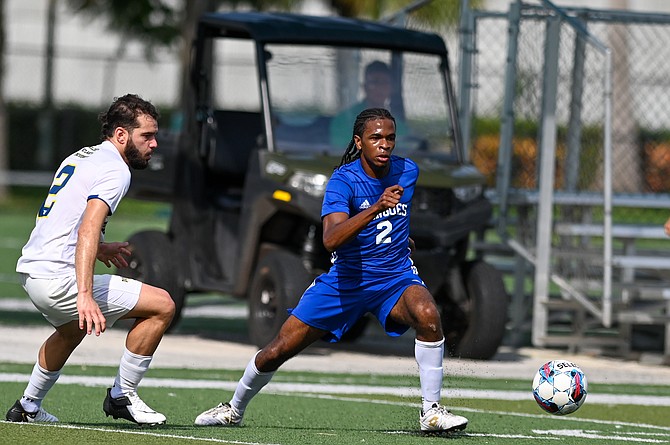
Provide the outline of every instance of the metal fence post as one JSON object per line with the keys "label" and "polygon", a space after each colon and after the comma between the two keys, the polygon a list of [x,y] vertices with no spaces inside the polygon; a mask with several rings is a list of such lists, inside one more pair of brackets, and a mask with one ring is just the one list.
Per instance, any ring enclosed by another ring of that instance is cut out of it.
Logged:
{"label": "metal fence post", "polygon": [[472,78],[472,71],[473,55],[475,48],[474,35],[475,37],[475,21],[473,13],[469,6],[469,0],[461,0],[460,35],[459,87],[459,115],[465,161],[469,161],[470,157],[472,114],[472,110],[471,95],[473,87]]}
{"label": "metal fence post", "polygon": [[538,215],[536,229],[537,236],[536,249],[535,283],[532,330],[532,343],[536,346],[544,346],[544,342],[548,325],[547,303],[549,299],[549,288],[551,269],[551,249],[553,206],[553,198],[555,163],[557,125],[556,120],[556,107],[560,34],[560,27],[561,21],[556,17],[549,17],[546,22],[547,28],[545,44],[545,57],[543,71],[542,111],[540,133],[540,154]]}
{"label": "metal fence post", "polygon": [[577,188],[580,169],[579,160],[580,162],[582,122],[582,103],[586,49],[586,44],[585,37],[579,33],[575,33],[575,47],[573,59],[572,81],[571,94],[570,110],[567,139],[567,150],[565,174],[565,190],[574,192]]}
{"label": "metal fence post", "polygon": [[496,184],[496,191],[498,199],[498,231],[502,236],[506,236],[508,202],[508,198],[511,179],[511,162],[513,149],[512,145],[514,130],[514,109],[515,89],[517,70],[517,60],[519,25],[521,14],[521,0],[510,4],[509,16],[508,39],[508,54],[506,62],[503,109],[501,119],[501,125]]}

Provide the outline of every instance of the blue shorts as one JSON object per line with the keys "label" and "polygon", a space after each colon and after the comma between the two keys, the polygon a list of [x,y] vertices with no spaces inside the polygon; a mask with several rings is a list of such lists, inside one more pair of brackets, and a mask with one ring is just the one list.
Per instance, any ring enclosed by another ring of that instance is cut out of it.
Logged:
{"label": "blue shorts", "polygon": [[389,314],[405,290],[412,285],[426,286],[413,269],[391,275],[376,276],[371,279],[364,280],[360,277],[341,277],[332,271],[317,277],[304,293],[297,306],[289,312],[307,325],[330,332],[323,339],[330,342],[336,342],[362,317],[368,312],[374,315],[384,328],[387,335],[395,337],[403,334],[410,328],[387,319]]}

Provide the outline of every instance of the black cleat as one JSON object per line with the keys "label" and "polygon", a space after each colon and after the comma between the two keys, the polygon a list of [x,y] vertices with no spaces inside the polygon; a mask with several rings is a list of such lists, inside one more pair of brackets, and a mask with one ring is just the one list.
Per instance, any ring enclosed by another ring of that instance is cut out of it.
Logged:
{"label": "black cleat", "polygon": [[12,422],[59,422],[58,418],[50,414],[40,407],[36,412],[30,413],[24,409],[19,400],[17,400],[7,413],[6,416],[6,420]]}

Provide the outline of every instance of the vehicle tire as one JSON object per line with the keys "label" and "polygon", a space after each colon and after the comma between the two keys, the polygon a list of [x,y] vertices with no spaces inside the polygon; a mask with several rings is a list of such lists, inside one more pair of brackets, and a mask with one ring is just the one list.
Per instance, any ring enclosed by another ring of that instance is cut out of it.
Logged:
{"label": "vehicle tire", "polygon": [[467,296],[465,300],[457,304],[444,305],[443,310],[443,324],[447,346],[450,355],[463,358],[487,360],[494,356],[503,339],[507,320],[508,298],[500,272],[484,261],[472,261],[464,264],[462,268],[462,277]]}
{"label": "vehicle tire", "polygon": [[313,279],[313,275],[306,270],[299,256],[289,252],[280,250],[276,250],[267,253],[260,261],[257,267],[251,284],[249,296],[249,335],[252,343],[261,348],[268,344],[279,331],[284,322],[288,317],[287,309],[294,307]]}
{"label": "vehicle tire", "polygon": [[128,260],[128,267],[118,269],[118,274],[122,276],[135,279],[144,283],[164,289],[169,293],[175,304],[175,315],[167,331],[174,328],[180,319],[186,293],[184,287],[180,284],[179,275],[170,240],[165,233],[157,231],[142,231],[132,235],[128,241],[131,254]]}

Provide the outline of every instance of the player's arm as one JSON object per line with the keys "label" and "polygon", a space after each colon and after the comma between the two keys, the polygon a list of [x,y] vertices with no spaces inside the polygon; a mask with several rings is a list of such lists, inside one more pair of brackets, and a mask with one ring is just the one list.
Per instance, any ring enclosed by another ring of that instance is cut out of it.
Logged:
{"label": "player's arm", "polygon": [[365,227],[370,222],[380,213],[387,209],[395,207],[400,200],[404,189],[399,184],[386,188],[376,203],[352,217],[343,212],[337,212],[326,215],[323,219],[323,239],[324,247],[330,252],[332,252],[345,243],[357,236]]}
{"label": "player's arm", "polygon": [[106,320],[93,297],[93,279],[95,263],[98,252],[102,226],[110,209],[105,202],[99,199],[90,199],[87,203],[79,229],[75,254],[75,269],[78,292],[77,301],[77,308],[79,315],[79,329],[86,329],[87,334],[91,334],[94,328],[96,336],[106,330]]}

